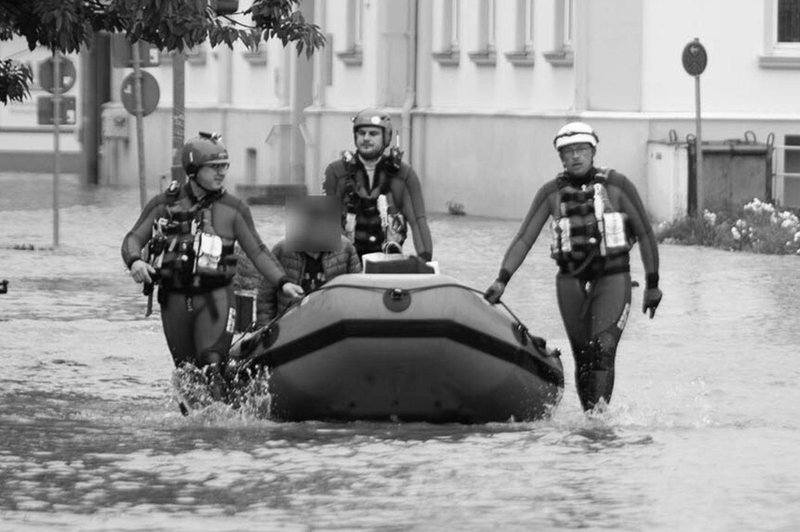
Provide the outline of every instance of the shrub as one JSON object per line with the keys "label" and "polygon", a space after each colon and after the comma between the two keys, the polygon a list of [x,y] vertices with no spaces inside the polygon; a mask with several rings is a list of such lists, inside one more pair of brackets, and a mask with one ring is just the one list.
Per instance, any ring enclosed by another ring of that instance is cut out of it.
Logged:
{"label": "shrub", "polygon": [[691,216],[660,224],[655,231],[660,242],[690,245],[700,245],[732,250],[738,250],[769,254],[800,254],[800,219],[796,213],[789,210],[781,211],[772,204],[756,199],[730,212],[712,212],[705,210],[702,215]]}

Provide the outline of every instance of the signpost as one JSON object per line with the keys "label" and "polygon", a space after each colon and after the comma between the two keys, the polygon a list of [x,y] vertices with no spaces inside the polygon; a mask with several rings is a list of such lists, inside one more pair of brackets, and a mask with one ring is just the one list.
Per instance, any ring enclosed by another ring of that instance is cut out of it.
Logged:
{"label": "signpost", "polygon": [[40,64],[38,72],[39,80],[41,87],[54,96],[40,96],[37,101],[37,120],[39,125],[52,125],[54,153],[53,164],[53,247],[59,247],[59,190],[60,168],[60,127],[62,123],[72,125],[76,124],[76,98],[72,96],[62,96],[62,93],[69,91],[74,85],[76,80],[76,70],[74,64],[68,59],[54,51],[52,56]]}
{"label": "signpost", "polygon": [[134,72],[124,78],[121,88],[121,100],[127,111],[136,117],[137,148],[140,197],[140,202],[143,209],[147,200],[144,147],[143,117],[150,114],[156,109],[160,96],[160,90],[156,79],[150,74],[141,70],[140,66],[141,60],[139,47],[135,45],[132,49]]}
{"label": "signpost", "polygon": [[696,38],[685,46],[682,55],[682,60],[683,66],[687,73],[695,78],[695,125],[696,129],[695,142],[696,147],[695,154],[696,158],[695,163],[696,206],[697,214],[702,214],[704,202],[703,193],[703,162],[701,116],[700,76],[704,71],[707,65],[708,59],[705,47],[700,43],[698,38]]}

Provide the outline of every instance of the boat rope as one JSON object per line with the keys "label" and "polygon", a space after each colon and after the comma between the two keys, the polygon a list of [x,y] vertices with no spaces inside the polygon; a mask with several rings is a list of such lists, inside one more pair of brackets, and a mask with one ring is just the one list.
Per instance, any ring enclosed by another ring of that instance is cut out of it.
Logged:
{"label": "boat rope", "polygon": [[[342,283],[344,284],[324,285],[308,293],[302,298],[293,301],[281,312],[272,319],[265,327],[269,327],[281,318],[289,311],[296,306],[300,305],[310,294],[320,292],[343,288],[347,288],[380,293],[397,288],[388,286],[367,286]],[[469,291],[477,294],[483,298],[483,291],[458,283],[449,282],[406,289],[402,289],[409,294],[423,292],[434,289],[443,288],[457,288]],[[522,320],[502,301],[498,301],[498,305],[502,306],[515,322],[526,331],[528,330],[527,326],[523,324]]]}

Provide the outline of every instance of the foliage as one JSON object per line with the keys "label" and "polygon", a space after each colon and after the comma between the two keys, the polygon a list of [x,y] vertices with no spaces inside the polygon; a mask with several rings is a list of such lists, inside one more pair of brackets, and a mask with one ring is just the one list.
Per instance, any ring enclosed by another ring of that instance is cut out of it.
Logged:
{"label": "foliage", "polygon": [[29,93],[28,87],[32,79],[32,73],[26,65],[10,60],[0,60],[0,102],[6,104],[10,101],[22,101]]}
{"label": "foliage", "polygon": [[[218,16],[206,0],[0,0],[0,40],[9,40],[17,36],[25,38],[31,51],[39,46],[66,53],[77,52],[90,44],[93,33],[104,31],[125,33],[131,43],[140,40],[148,41],[160,50],[185,50],[207,41],[213,46],[225,44],[232,48],[235,42],[240,42],[253,50],[263,41],[273,38],[280,39],[284,46],[294,41],[298,54],[305,51],[308,57],[326,42],[318,26],[307,22],[298,8],[301,0],[254,0],[251,6],[241,13],[250,23],[245,24],[229,16]],[[0,67],[0,102],[21,101],[28,93],[28,84],[32,80],[27,69],[12,61],[5,59]]]}
{"label": "foliage", "polygon": [[708,246],[731,250],[738,250],[770,254],[800,254],[800,219],[795,212],[788,210],[780,210],[770,203],[755,199],[731,212],[722,212],[716,213],[705,210],[702,216],[687,217],[663,224],[656,229],[659,241],[667,243]]}

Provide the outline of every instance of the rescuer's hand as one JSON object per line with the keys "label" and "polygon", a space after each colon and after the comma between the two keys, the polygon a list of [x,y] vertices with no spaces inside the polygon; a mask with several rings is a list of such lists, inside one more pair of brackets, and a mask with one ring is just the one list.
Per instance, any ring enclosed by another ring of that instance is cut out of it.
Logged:
{"label": "rescuer's hand", "polygon": [[286,282],[282,287],[282,290],[285,295],[293,299],[301,298],[304,294],[303,289],[298,285],[290,282]]}
{"label": "rescuer's hand", "polygon": [[494,305],[498,303],[506,287],[506,284],[498,280],[497,280],[488,288],[484,294],[484,298],[490,303]]}
{"label": "rescuer's hand", "polygon": [[152,284],[153,282],[152,276],[156,273],[155,269],[149,264],[143,260],[139,259],[132,264],[130,268],[130,274],[134,281],[138,283],[143,283]]}
{"label": "rescuer's hand", "polygon": [[645,314],[649,309],[649,316],[651,320],[654,316],[657,308],[662,298],[662,291],[658,288],[649,288],[644,291],[642,310]]}

